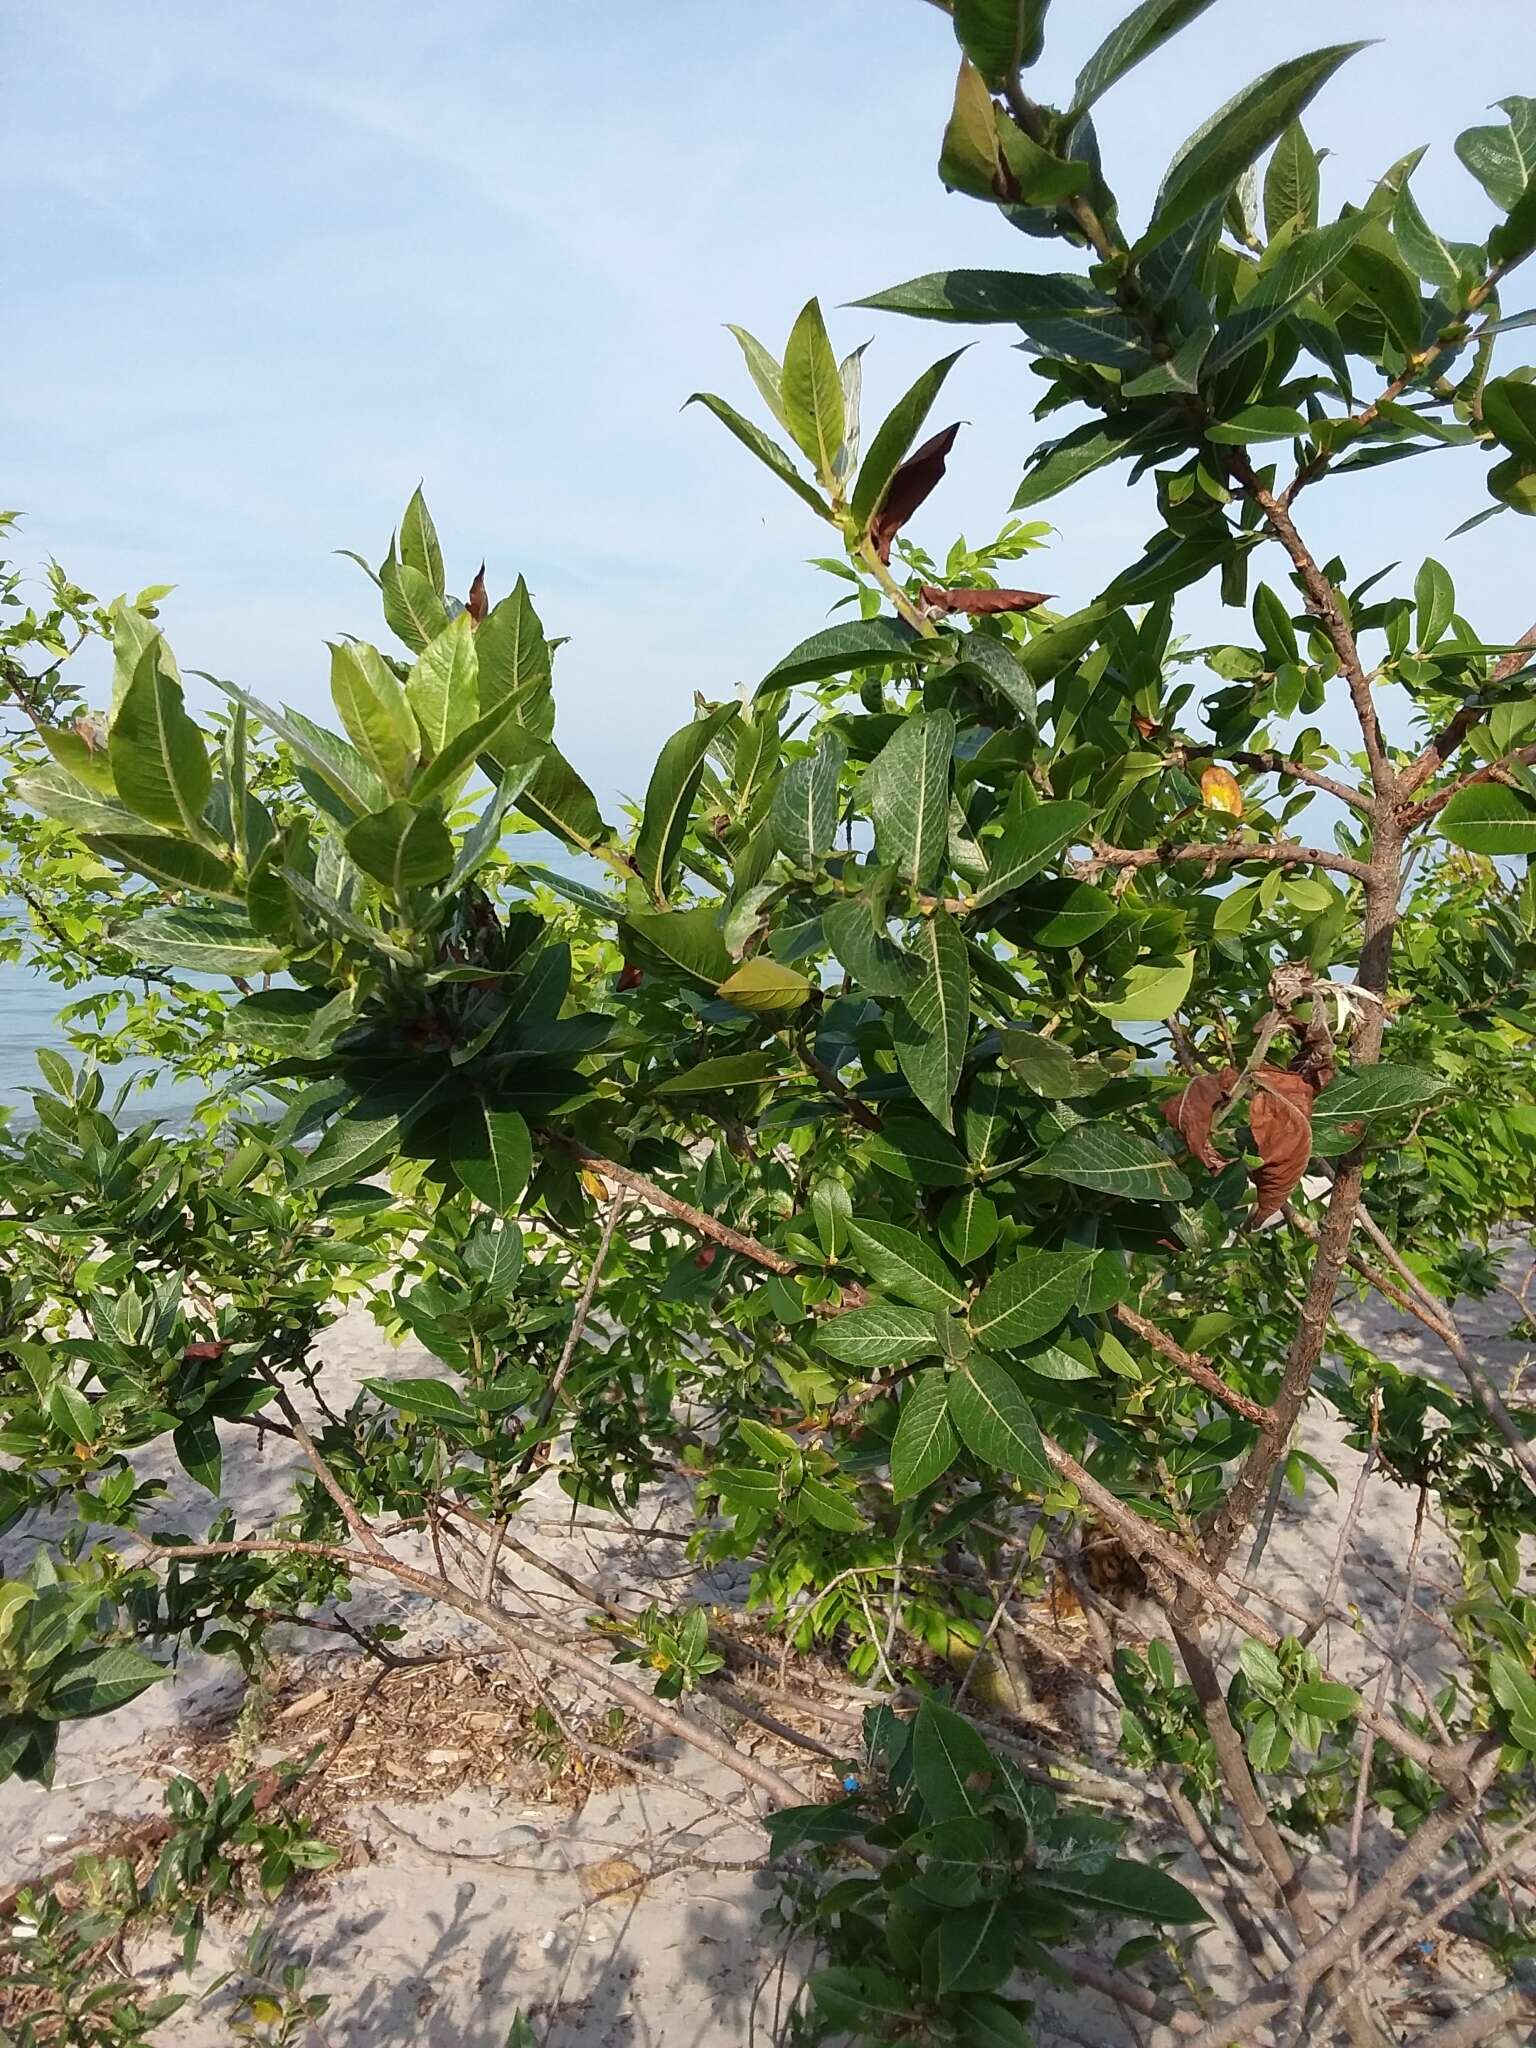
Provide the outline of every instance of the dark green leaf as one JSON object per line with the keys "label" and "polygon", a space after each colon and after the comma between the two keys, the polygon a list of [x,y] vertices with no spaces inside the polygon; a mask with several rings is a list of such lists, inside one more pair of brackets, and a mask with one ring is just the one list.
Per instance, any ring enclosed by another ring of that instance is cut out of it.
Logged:
{"label": "dark green leaf", "polygon": [[1022,1173],[1055,1179],[1130,1201],[1186,1201],[1190,1193],[1189,1181],[1157,1147],[1138,1134],[1104,1124],[1085,1124],[1072,1130]]}
{"label": "dark green leaf", "polygon": [[724,400],[710,393],[695,392],[686,403],[703,403],[750,450],[822,518],[828,519],[832,516],[826,504],[813,485],[798,472],[788,453]]}
{"label": "dark green leaf", "polygon": [[881,1370],[936,1353],[940,1348],[932,1315],[895,1303],[875,1302],[832,1318],[819,1329],[816,1340],[819,1347],[841,1362],[857,1368]]}
{"label": "dark green leaf", "polygon": [[1320,196],[1319,160],[1299,119],[1290,123],[1277,140],[1263,185],[1264,224],[1267,236],[1271,241],[1289,221],[1306,231],[1317,224]]}
{"label": "dark green leaf", "polygon": [[220,1445],[214,1418],[204,1413],[181,1422],[173,1433],[173,1444],[177,1457],[188,1474],[210,1494],[217,1495],[220,1489],[222,1466]]}
{"label": "dark green leaf", "polygon": [[756,694],[759,698],[781,693],[806,683],[868,667],[910,664],[918,660],[921,643],[911,629],[895,619],[880,618],[851,621],[823,630],[800,643],[763,679]]}
{"label": "dark green leaf", "polygon": [[181,685],[169,671],[163,644],[157,636],[148,643],[136,666],[131,681],[112,718],[107,750],[115,787],[124,804],[145,821],[197,839],[206,836],[202,819],[212,786],[212,769],[201,733],[184,709]]}
{"label": "dark green leaf", "polygon": [[793,761],[785,771],[774,794],[769,820],[776,844],[798,867],[809,867],[832,847],[838,818],[839,783],[846,756],[844,742],[833,733],[824,734],[813,754]]}
{"label": "dark green leaf", "polygon": [[930,1697],[922,1702],[912,1727],[911,1758],[913,1780],[932,1821],[941,1822],[981,1813],[994,1786],[1000,1781],[997,1763],[979,1732],[967,1719]]}
{"label": "dark green leaf", "polygon": [[462,1108],[450,1127],[446,1150],[458,1179],[475,1197],[503,1216],[516,1214],[532,1166],[532,1143],[528,1127],[522,1115],[477,1101]]}
{"label": "dark green leaf", "polygon": [[853,1246],[861,1256],[863,1269],[880,1289],[917,1308],[938,1312],[964,1309],[967,1290],[917,1235],[894,1225],[850,1216],[847,1228]]}
{"label": "dark green leaf", "polygon": [[877,927],[869,900],[861,898],[834,903],[823,914],[822,922],[827,944],[860,992],[881,1000],[904,996],[913,988],[920,972],[918,965],[893,942],[883,924]]}
{"label": "dark green leaf", "polygon": [[864,798],[875,826],[877,854],[882,863],[893,867],[917,889],[931,888],[940,873],[946,853],[950,766],[956,733],[955,721],[948,712],[915,713],[904,720],[868,771],[864,784]]}
{"label": "dark green leaf", "polygon": [[521,725],[546,740],[554,729],[551,651],[522,575],[512,592],[499,602],[474,630],[478,704],[484,717],[506,706]]}
{"label": "dark green leaf", "polygon": [[671,884],[709,747],[723,727],[737,716],[739,706],[727,703],[677,731],[663,745],[651,775],[635,849],[635,860],[641,881],[655,901],[663,903]]}
{"label": "dark green leaf", "polygon": [[1086,62],[1077,78],[1072,101],[1075,114],[1088,109],[1117,81],[1211,5],[1213,0],[1142,0],[1110,32]]}
{"label": "dark green leaf", "polygon": [[1051,1475],[1034,1415],[1009,1373],[994,1361],[975,1354],[951,1376],[949,1383],[949,1413],[963,1442],[981,1462],[1013,1474],[1034,1490],[1044,1490],[1051,1482]]}
{"label": "dark green leaf", "polygon": [[1188,139],[1175,156],[1160,190],[1153,218],[1137,246],[1137,254],[1145,253],[1213,200],[1228,193],[1242,172],[1289,126],[1333,73],[1365,43],[1325,47],[1277,66],[1237,94]]}
{"label": "dark green leaf", "polygon": [[993,903],[1038,874],[1063,847],[1080,835],[1092,814],[1092,806],[1075,800],[1045,802],[1017,808],[1010,806],[1001,836],[991,843],[986,881],[967,899],[974,909]]}
{"label": "dark green leaf", "polygon": [[894,1500],[901,1502],[919,1493],[947,1470],[959,1451],[959,1441],[947,1414],[947,1385],[944,1371],[931,1369],[919,1373],[911,1380],[892,1443],[890,1466]]}
{"label": "dark green leaf", "polygon": [[1536,805],[1502,783],[1476,783],[1458,792],[1438,815],[1437,829],[1441,837],[1469,852],[1486,855],[1514,855],[1536,853]]}
{"label": "dark green leaf", "polygon": [[966,1164],[954,1143],[929,1121],[895,1118],[886,1121],[883,1130],[870,1138],[862,1149],[865,1158],[896,1179],[922,1186],[959,1186],[968,1179]]}
{"label": "dark green leaf", "polygon": [[1198,1899],[1177,1881],[1158,1869],[1117,1857],[1098,1870],[1055,1869],[1035,1880],[1049,1891],[1112,1916],[1131,1916],[1174,1925],[1191,1924],[1211,1918]]}
{"label": "dark green leaf", "polygon": [[893,476],[905,459],[937,395],[961,351],[957,351],[924,371],[883,422],[861,464],[851,497],[851,510],[861,532],[865,532],[885,501]]}
{"label": "dark green leaf", "polygon": [[1089,1252],[1025,1251],[991,1279],[969,1312],[969,1327],[979,1343],[988,1348],[1011,1349],[1031,1342],[1054,1329],[1078,1302],[1087,1283],[1095,1254]]}
{"label": "dark green leaf", "polygon": [[655,1091],[659,1094],[680,1094],[703,1093],[760,1084],[776,1077],[779,1060],[776,1053],[758,1051],[717,1057],[699,1062],[658,1084]]}
{"label": "dark green leaf", "polygon": [[62,1659],[51,1671],[47,1700],[35,1711],[47,1722],[86,1718],[115,1710],[167,1675],[166,1669],[130,1646],[107,1646],[78,1651]]}
{"label": "dark green leaf", "polygon": [[895,1011],[891,1026],[892,1043],[900,1070],[920,1102],[946,1130],[953,1130],[952,1098],[958,1086],[968,1039],[970,1008],[970,970],[964,939],[952,918],[940,908],[920,922],[914,950],[921,978]]}

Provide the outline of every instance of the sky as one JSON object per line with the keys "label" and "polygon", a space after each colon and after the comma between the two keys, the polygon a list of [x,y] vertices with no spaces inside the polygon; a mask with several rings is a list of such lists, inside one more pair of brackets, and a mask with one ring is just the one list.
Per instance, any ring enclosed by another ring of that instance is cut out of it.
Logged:
{"label": "sky", "polygon": [[[369,585],[338,547],[379,559],[411,490],[422,480],[461,595],[483,555],[493,598],[526,574],[548,632],[570,637],[557,659],[558,740],[603,797],[640,795],[660,738],[689,717],[693,691],[723,698],[821,625],[838,589],[804,564],[831,536],[701,408],[680,409],[699,387],[759,410],[725,321],[746,325],[778,351],[803,301],[820,294],[839,352],[865,340],[865,433],[924,365],[966,337],[949,328],[844,307],[857,297],[935,268],[1072,268],[1073,252],[1017,235],[988,207],[942,190],[934,167],[957,59],[949,22],[924,0],[652,0],[560,6],[444,0],[429,10],[278,0],[59,0],[9,14],[0,34],[10,123],[5,218],[9,271],[0,499],[27,511],[20,558],[56,558],[98,595],[174,581],[163,619],[181,663],[323,713],[330,635],[387,638]],[[1177,143],[1249,78],[1295,52],[1345,38],[1378,38],[1327,87],[1307,117],[1333,212],[1413,145],[1433,141],[1414,191],[1442,233],[1481,239],[1491,213],[1450,147],[1495,94],[1536,90],[1536,11],[1527,0],[1460,0],[1453,22],[1418,0],[1223,0],[1103,101],[1098,114],[1107,172],[1134,227]],[[1352,479],[1301,500],[1317,553],[1343,549],[1352,576],[1437,553],[1486,638],[1514,637],[1536,616],[1532,523],[1508,514],[1461,541],[1442,538],[1486,499],[1478,458],[1433,456]],[[953,372],[936,420],[966,420],[947,477],[910,530],[935,551],[1001,525],[1029,450],[1048,432],[1029,417],[1039,383],[993,327]],[[1112,470],[1041,509],[1059,531],[1019,576],[1076,607],[1141,551],[1150,503]],[[1129,0],[1058,0],[1035,90],[1064,102],[1078,67]],[[1201,637],[1251,638],[1210,586],[1181,601],[1180,628]],[[1506,312],[1536,301],[1536,263],[1506,290]],[[1530,330],[1506,343],[1506,364],[1532,359]]]}

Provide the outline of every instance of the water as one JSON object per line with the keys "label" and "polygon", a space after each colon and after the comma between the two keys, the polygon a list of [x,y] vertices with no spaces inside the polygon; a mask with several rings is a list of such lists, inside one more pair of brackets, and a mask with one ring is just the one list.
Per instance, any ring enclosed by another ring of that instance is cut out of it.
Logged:
{"label": "water", "polygon": [[[79,1065],[68,1034],[59,1021],[60,1010],[113,985],[92,979],[68,990],[26,966],[0,961],[0,1119],[8,1108],[13,1125],[30,1124],[34,1114],[29,1090],[42,1084],[36,1057],[38,1049],[57,1049]],[[126,1060],[102,1070],[108,1098],[125,1079],[137,1083],[125,1106],[125,1114],[134,1118],[162,1117],[174,1123],[185,1119],[207,1092],[206,1083],[180,1080],[144,1060]],[[601,887],[602,868],[542,833],[528,833],[515,839],[517,857]],[[226,978],[185,973],[180,978],[189,983],[232,993]],[[0,898],[0,914],[21,917],[21,905]]]}

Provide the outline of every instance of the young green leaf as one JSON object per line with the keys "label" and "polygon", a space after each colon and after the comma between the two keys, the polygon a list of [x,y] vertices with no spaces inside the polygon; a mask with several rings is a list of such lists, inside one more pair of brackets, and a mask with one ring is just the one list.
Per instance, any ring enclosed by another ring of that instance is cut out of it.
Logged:
{"label": "young green leaf", "polygon": [[1120,993],[1110,1000],[1095,1002],[1090,1006],[1116,1023],[1157,1022],[1170,1017],[1187,998],[1193,978],[1196,955],[1191,951],[1180,955],[1171,962],[1151,962],[1134,965],[1127,970]]}
{"label": "young green leaf", "polygon": [[100,858],[113,861],[170,889],[191,891],[243,904],[245,894],[228,862],[199,845],[165,834],[127,832],[115,834],[83,833],[83,843]]}
{"label": "young green leaf", "polygon": [[208,836],[202,817],[212,786],[212,769],[202,735],[184,709],[181,685],[162,663],[159,637],[148,643],[112,719],[107,750],[114,783],[121,801],[147,822],[198,840]]}
{"label": "young green leaf", "polygon": [[815,487],[802,476],[788,453],[724,400],[711,393],[696,392],[687,400],[686,404],[701,403],[815,512],[824,519],[833,518],[830,509]]}
{"label": "young green leaf", "polygon": [[828,489],[834,488],[837,458],[845,440],[846,426],[842,381],[818,301],[814,298],[807,303],[793,326],[785,351],[781,389],[787,424],[798,446],[812,462],[819,478]]}
{"label": "young green leaf", "polygon": [[379,578],[385,620],[391,631],[413,652],[419,653],[446,628],[448,622],[445,604],[428,575],[410,563],[392,556],[380,567]]}
{"label": "young green leaf", "polygon": [[1320,200],[1319,159],[1298,119],[1292,121],[1278,137],[1262,186],[1265,232],[1271,241],[1289,222],[1304,230],[1313,228],[1317,222]]}
{"label": "young green leaf", "polygon": [[546,740],[552,736],[554,724],[551,651],[524,579],[520,575],[512,592],[500,601],[474,630],[479,710],[484,716],[505,705],[511,708],[519,724]]}
{"label": "young green leaf", "polygon": [[802,1008],[811,995],[811,984],[802,973],[764,954],[743,963],[718,986],[719,997],[739,1008],[768,1016]]}
{"label": "young green leaf", "polygon": [[434,811],[400,799],[383,810],[360,819],[345,834],[346,851],[362,870],[400,898],[411,890],[442,879],[453,868],[454,844],[441,817]]}
{"label": "young green leaf", "polygon": [[247,977],[277,971],[285,965],[285,955],[244,920],[229,912],[201,910],[162,910],[150,913],[119,933],[119,941],[134,958],[150,964],[184,968],[214,974],[236,974]]}
{"label": "young green leaf", "polygon": [[405,693],[416,722],[427,758],[439,753],[479,715],[480,706],[474,622],[467,611],[461,613],[432,640],[420,656],[405,684]]}
{"label": "young green leaf", "polygon": [[399,546],[402,560],[425,578],[440,600],[445,592],[444,566],[438,535],[419,485],[407,506],[400,529]]}
{"label": "young green leaf", "polygon": [[331,642],[331,694],[338,714],[354,746],[393,795],[405,795],[417,748],[417,731],[400,682],[375,648],[365,643]]}

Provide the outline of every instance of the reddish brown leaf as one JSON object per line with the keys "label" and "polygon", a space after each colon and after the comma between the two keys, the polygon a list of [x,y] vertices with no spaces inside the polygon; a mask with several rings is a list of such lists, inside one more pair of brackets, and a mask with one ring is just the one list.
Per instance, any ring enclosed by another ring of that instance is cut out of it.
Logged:
{"label": "reddish brown leaf", "polygon": [[643,979],[643,973],[640,967],[632,962],[626,962],[617,980],[616,987],[619,992],[628,992],[640,986]]}
{"label": "reddish brown leaf", "polygon": [[473,621],[478,623],[484,619],[488,611],[488,598],[485,581],[485,566],[483,561],[470,587],[466,607]]}
{"label": "reddish brown leaf", "polygon": [[1209,1171],[1217,1172],[1229,1162],[1215,1149],[1211,1136],[1211,1123],[1218,1109],[1226,1099],[1237,1078],[1236,1069],[1228,1067],[1217,1073],[1200,1074],[1191,1079],[1183,1091],[1163,1105],[1163,1116],[1184,1140],[1189,1150]]}
{"label": "reddish brown leaf", "polygon": [[921,590],[922,601],[929,609],[971,615],[1025,612],[1049,600],[1049,594],[1015,589],[948,589],[925,584]]}
{"label": "reddish brown leaf", "polygon": [[229,1339],[191,1343],[184,1348],[183,1359],[184,1363],[211,1362],[221,1359],[229,1347]]}
{"label": "reddish brown leaf", "polygon": [[946,460],[961,425],[956,422],[933,436],[909,456],[894,472],[879,510],[871,521],[870,536],[882,563],[888,564],[892,540],[935,488],[945,473]]}
{"label": "reddish brown leaf", "polygon": [[1279,1211],[1307,1169],[1312,1143],[1311,1115],[1316,1085],[1305,1075],[1265,1065],[1259,1069],[1247,1111],[1254,1142],[1263,1163],[1255,1177],[1255,1200],[1248,1227],[1254,1228]]}

